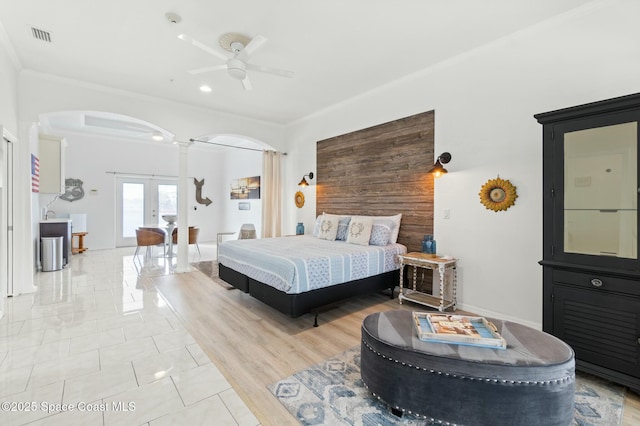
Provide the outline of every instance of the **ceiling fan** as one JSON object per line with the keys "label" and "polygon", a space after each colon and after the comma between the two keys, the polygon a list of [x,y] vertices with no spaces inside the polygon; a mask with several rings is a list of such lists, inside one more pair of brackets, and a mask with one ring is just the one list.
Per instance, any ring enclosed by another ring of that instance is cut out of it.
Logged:
{"label": "ceiling fan", "polygon": [[228,75],[235,79],[240,80],[245,90],[252,90],[252,85],[247,74],[247,70],[266,73],[289,78],[293,78],[294,72],[249,63],[252,54],[268,40],[264,36],[258,35],[252,39],[237,33],[227,33],[222,35],[219,39],[220,46],[234,55],[230,57],[223,54],[186,34],[180,34],[178,38],[189,43],[214,56],[224,61],[224,64],[195,69],[188,71],[191,74],[199,74],[214,71],[223,70],[227,70]]}

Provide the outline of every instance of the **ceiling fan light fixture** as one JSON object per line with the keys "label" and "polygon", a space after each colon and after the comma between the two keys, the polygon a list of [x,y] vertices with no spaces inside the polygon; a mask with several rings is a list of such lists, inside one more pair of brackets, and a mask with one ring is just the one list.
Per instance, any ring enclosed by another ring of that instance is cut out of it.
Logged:
{"label": "ceiling fan light fixture", "polygon": [[246,76],[246,64],[242,61],[236,58],[232,58],[227,62],[227,66],[228,74],[233,78],[239,80],[243,80]]}
{"label": "ceiling fan light fixture", "polygon": [[241,69],[231,68],[228,69],[228,74],[233,78],[239,80],[243,80],[246,76],[246,71]]}
{"label": "ceiling fan light fixture", "polygon": [[247,70],[276,75],[277,76],[291,78],[294,72],[248,63],[252,54],[268,41],[264,36],[257,35],[251,39],[241,34],[235,33],[227,33],[220,36],[219,41],[221,47],[229,52],[233,53],[233,57],[230,58],[222,54],[217,50],[197,40],[186,34],[179,34],[178,38],[224,61],[224,64],[199,68],[188,71],[189,74],[198,74],[211,71],[226,70],[228,75],[233,79],[241,81],[242,85],[245,90],[252,90],[252,85]]}

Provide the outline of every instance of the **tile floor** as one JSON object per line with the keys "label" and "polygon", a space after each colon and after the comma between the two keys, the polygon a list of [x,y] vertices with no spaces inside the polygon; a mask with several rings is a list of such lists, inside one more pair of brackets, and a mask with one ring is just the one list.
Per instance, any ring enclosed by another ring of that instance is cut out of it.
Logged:
{"label": "tile floor", "polygon": [[[187,331],[164,298],[149,285],[154,276],[172,274],[171,262],[164,258],[145,259],[143,249],[134,263],[133,248],[109,250],[92,250],[73,256],[69,267],[61,271],[37,273],[36,278],[38,292],[6,299],[6,314],[0,321],[0,425],[174,425],[178,424],[257,425],[258,421]],[[215,258],[215,245],[200,244],[202,254],[198,259],[193,246],[189,247],[191,260],[209,260]]]}

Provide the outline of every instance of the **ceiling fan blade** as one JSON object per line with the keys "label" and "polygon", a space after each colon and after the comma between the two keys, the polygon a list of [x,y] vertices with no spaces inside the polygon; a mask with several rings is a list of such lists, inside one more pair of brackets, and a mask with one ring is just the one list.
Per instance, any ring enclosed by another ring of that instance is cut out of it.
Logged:
{"label": "ceiling fan blade", "polygon": [[251,55],[251,54],[265,43],[267,42],[267,40],[264,36],[258,35],[252,39],[243,50],[247,55]]}
{"label": "ceiling fan blade", "polygon": [[220,70],[224,70],[227,69],[227,64],[222,64],[224,65],[221,65],[206,67],[190,70],[189,69],[188,73],[194,75],[209,72]]}
{"label": "ceiling fan blade", "polygon": [[266,73],[277,75],[282,77],[291,78],[295,75],[292,71],[282,70],[253,64],[247,63],[246,66],[247,69],[250,70]]}
{"label": "ceiling fan blade", "polygon": [[244,76],[246,77],[241,81],[243,86],[246,91],[252,90],[252,88],[253,88],[248,76]]}
{"label": "ceiling fan blade", "polygon": [[178,38],[191,44],[196,47],[197,47],[206,52],[209,53],[226,62],[229,58],[227,56],[208,46],[196,40],[190,36],[186,34],[179,34]]}

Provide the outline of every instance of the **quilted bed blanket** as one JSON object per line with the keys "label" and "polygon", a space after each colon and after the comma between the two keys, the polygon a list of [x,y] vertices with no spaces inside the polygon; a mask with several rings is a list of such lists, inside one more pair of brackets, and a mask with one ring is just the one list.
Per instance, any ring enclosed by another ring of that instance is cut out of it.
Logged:
{"label": "quilted bed blanket", "polygon": [[372,276],[400,268],[396,259],[396,255],[406,253],[406,247],[401,244],[390,244],[383,246],[349,244],[343,241],[329,241],[305,235],[287,237],[226,241],[219,246],[218,262],[251,278],[289,294],[296,294]]}

